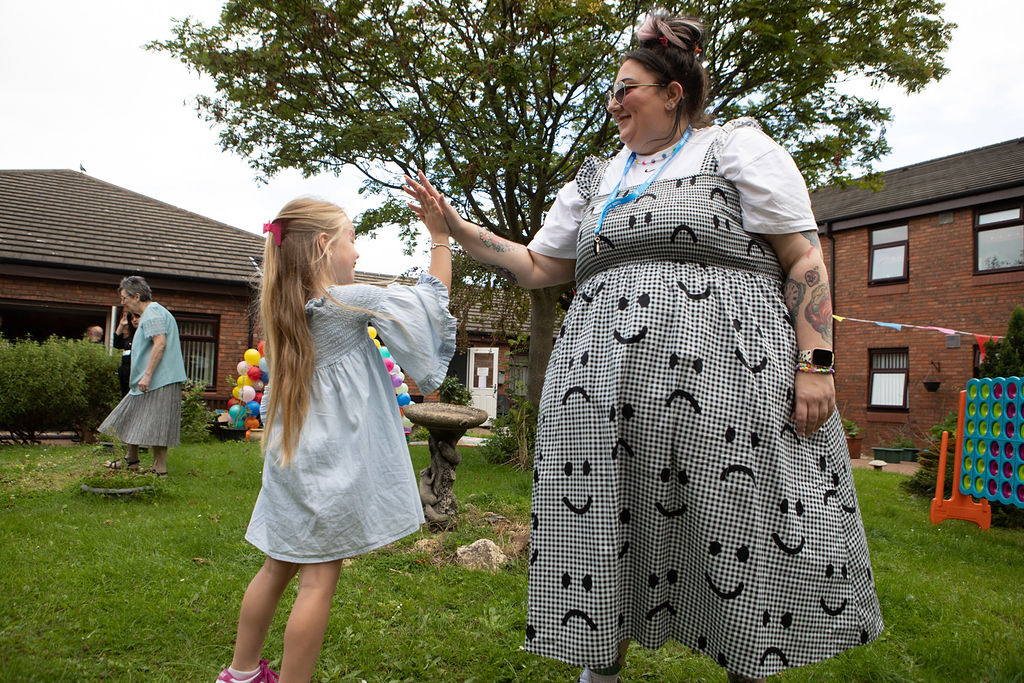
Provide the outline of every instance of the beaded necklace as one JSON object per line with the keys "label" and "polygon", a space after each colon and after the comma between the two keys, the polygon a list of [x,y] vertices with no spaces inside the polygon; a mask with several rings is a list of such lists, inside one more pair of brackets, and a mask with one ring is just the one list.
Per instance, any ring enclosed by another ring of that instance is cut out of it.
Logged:
{"label": "beaded necklace", "polygon": [[[632,192],[622,197],[617,197],[621,184],[627,175],[631,166],[636,162],[636,152],[631,152],[621,176],[610,194],[599,216],[594,232],[595,252],[599,253],[600,249],[599,235],[601,231],[605,217],[611,209],[628,203],[643,195],[647,189],[660,175],[663,170],[667,167],[667,163],[658,168],[656,173],[643,184]],[[675,156],[690,138],[692,128],[688,127],[679,141],[668,154],[669,159]]]}

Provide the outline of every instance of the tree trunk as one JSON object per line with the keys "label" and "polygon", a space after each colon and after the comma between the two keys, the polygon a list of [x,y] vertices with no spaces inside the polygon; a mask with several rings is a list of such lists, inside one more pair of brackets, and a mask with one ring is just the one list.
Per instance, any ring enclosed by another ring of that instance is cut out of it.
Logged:
{"label": "tree trunk", "polygon": [[529,374],[527,392],[527,397],[535,406],[539,406],[547,365],[553,348],[554,332],[555,308],[560,295],[566,289],[564,284],[551,287],[530,290],[531,310],[529,359]]}

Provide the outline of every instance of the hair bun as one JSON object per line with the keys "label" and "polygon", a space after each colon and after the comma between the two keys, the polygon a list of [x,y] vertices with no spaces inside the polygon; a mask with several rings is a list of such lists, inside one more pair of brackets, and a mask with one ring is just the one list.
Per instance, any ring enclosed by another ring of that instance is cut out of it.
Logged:
{"label": "hair bun", "polygon": [[659,44],[665,49],[671,45],[696,57],[700,55],[705,37],[704,25],[696,18],[674,15],[663,9],[656,9],[649,13],[638,28],[636,33],[639,44],[643,47],[654,47]]}

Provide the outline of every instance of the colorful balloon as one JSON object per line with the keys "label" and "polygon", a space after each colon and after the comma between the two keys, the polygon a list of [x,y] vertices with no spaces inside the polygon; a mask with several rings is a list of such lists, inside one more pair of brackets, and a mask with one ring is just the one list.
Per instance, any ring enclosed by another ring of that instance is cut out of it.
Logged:
{"label": "colorful balloon", "polygon": [[407,405],[411,402],[411,398],[408,393],[402,393],[397,396],[397,401],[399,406],[403,406]]}
{"label": "colorful balloon", "polygon": [[384,358],[388,358],[392,357],[390,352],[387,348],[382,346],[380,349],[381,356]]}
{"label": "colorful balloon", "polygon": [[403,382],[401,378],[394,374],[391,378],[392,384],[395,389],[402,385]]}
{"label": "colorful balloon", "polygon": [[259,415],[260,409],[260,404],[253,400],[254,401],[249,401],[246,405],[246,409],[249,414],[254,415]]}
{"label": "colorful balloon", "polygon": [[239,399],[240,391],[241,387],[237,386],[232,389],[232,394],[235,400]]}
{"label": "colorful balloon", "polygon": [[395,365],[393,360],[389,358],[384,358],[384,364],[387,369],[390,373],[394,366]]}
{"label": "colorful balloon", "polygon": [[244,360],[239,362],[236,369],[237,373],[236,374],[240,375],[247,374],[249,370],[252,366]]}
{"label": "colorful balloon", "polygon": [[260,381],[262,376],[262,371],[258,366],[251,366],[246,373],[249,378],[254,381]]}
{"label": "colorful balloon", "polygon": [[258,393],[263,391],[265,386],[265,382],[261,379],[253,382],[253,387]]}
{"label": "colorful balloon", "polygon": [[269,372],[269,364],[265,357],[260,359],[258,366],[264,372]]}
{"label": "colorful balloon", "polygon": [[244,409],[242,405],[237,404],[230,407],[228,411],[229,416],[234,420],[236,420]]}
{"label": "colorful balloon", "polygon": [[259,354],[262,356],[264,355],[264,350],[265,342],[263,341],[259,341],[256,348]]}
{"label": "colorful balloon", "polygon": [[399,394],[408,393],[409,388],[407,384],[403,382],[397,389],[397,393]]}
{"label": "colorful balloon", "polygon": [[252,365],[258,365],[261,358],[262,354],[254,348],[251,348],[245,351],[244,356],[245,361]]}
{"label": "colorful balloon", "polygon": [[372,326],[368,326],[367,330],[369,335],[372,339],[376,339],[377,337],[377,332],[376,328]]}
{"label": "colorful balloon", "polygon": [[239,399],[244,403],[248,403],[254,400],[255,394],[256,393],[252,386],[243,386],[240,390],[240,394]]}

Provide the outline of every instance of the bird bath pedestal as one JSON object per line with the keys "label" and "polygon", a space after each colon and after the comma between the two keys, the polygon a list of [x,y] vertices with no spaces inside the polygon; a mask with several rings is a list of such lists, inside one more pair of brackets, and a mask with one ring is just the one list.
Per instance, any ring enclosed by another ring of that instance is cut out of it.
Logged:
{"label": "bird bath pedestal", "polygon": [[430,466],[419,472],[419,492],[426,520],[432,524],[446,524],[454,520],[458,513],[458,504],[453,491],[455,470],[461,459],[456,449],[456,444],[466,431],[483,423],[489,415],[483,410],[466,406],[443,403],[409,404],[403,408],[404,415],[415,424],[425,427],[429,433]]}

